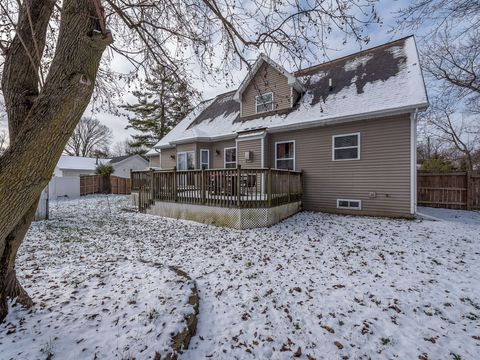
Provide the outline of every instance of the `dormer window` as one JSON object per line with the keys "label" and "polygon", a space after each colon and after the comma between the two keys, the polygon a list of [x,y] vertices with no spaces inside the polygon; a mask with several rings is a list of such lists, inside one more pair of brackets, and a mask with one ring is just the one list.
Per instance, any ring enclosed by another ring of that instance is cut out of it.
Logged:
{"label": "dormer window", "polygon": [[273,110],[273,92],[269,92],[255,97],[256,105],[256,113],[268,112]]}

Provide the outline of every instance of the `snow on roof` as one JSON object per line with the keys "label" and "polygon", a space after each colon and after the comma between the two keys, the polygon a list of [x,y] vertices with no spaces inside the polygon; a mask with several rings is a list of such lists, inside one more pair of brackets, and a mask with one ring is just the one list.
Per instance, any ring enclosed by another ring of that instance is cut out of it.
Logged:
{"label": "snow on roof", "polygon": [[[62,155],[59,160],[57,164],[57,168],[64,170],[95,170],[97,165],[101,163],[103,164],[108,163],[110,159],[83,157]],[[97,162],[98,159],[98,164]]]}
{"label": "snow on roof", "polygon": [[387,115],[391,113],[412,111],[416,108],[423,109],[429,106],[414,37],[410,36],[377,47],[298,71],[294,75],[303,85],[305,92],[293,107],[278,113],[261,117],[242,119],[240,115],[240,105],[235,99],[235,91],[222,94],[213,99],[203,102],[186,117],[154,147],[170,147],[177,143],[192,141],[210,141],[236,136],[237,132],[260,129],[267,129],[267,131],[283,130],[305,126],[323,125],[338,121],[345,121],[377,115]]}
{"label": "snow on roof", "polygon": [[155,156],[159,154],[159,153],[155,148],[154,146],[153,148],[151,148],[146,154],[145,152],[145,156],[149,157],[150,156]]}

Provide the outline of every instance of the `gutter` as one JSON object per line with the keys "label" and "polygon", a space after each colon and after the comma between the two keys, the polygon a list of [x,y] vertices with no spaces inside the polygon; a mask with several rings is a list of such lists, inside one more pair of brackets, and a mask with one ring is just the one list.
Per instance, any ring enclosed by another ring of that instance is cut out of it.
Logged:
{"label": "gutter", "polygon": [[428,104],[422,103],[411,106],[400,107],[392,110],[381,110],[367,113],[363,113],[356,115],[348,115],[323,121],[321,119],[313,120],[307,122],[297,123],[286,125],[279,125],[267,128],[267,132],[271,133],[275,133],[293,130],[299,130],[307,128],[319,127],[332,125],[356,121],[372,119],[387,116],[392,116],[407,113],[418,110],[423,111],[428,107]]}

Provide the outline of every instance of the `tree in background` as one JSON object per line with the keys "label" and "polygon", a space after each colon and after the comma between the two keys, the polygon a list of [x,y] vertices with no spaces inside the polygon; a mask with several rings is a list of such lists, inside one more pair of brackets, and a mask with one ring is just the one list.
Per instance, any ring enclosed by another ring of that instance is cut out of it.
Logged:
{"label": "tree in background", "polygon": [[[474,155],[478,148],[478,124],[480,124],[480,66],[480,6],[478,1],[468,0],[449,1],[445,0],[414,0],[398,13],[398,29],[418,30],[422,27],[424,32],[420,37],[420,57],[429,93],[430,109],[419,117],[424,130],[424,136],[430,145],[435,142],[442,148],[443,155],[459,169],[471,169],[479,166]],[[425,161],[437,158],[434,155]],[[428,156],[433,154],[428,150]]]}
{"label": "tree in background", "polygon": [[134,155],[138,154],[143,156],[149,149],[148,147],[144,146],[134,146],[132,145],[133,141],[128,138],[127,139],[115,143],[111,148],[109,152],[109,156],[114,157],[129,155]]}
{"label": "tree in background", "polygon": [[129,125],[125,128],[131,128],[136,130],[142,134],[132,135],[133,141],[129,144],[133,148],[151,148],[185,117],[193,109],[193,103],[198,100],[199,96],[198,92],[191,88],[186,81],[178,81],[166,67],[159,66],[147,78],[141,86],[142,90],[137,90],[132,92],[139,102],[136,104],[128,104],[120,107],[134,114],[134,117],[128,116]]}
{"label": "tree in background", "polygon": [[76,127],[67,143],[65,150],[67,154],[72,156],[93,157],[103,154],[106,155],[108,151],[108,147],[111,141],[112,135],[112,130],[105,125],[101,124],[99,120],[89,117],[82,117]]}
{"label": "tree in background", "polygon": [[451,162],[450,160],[438,157],[432,157],[423,163],[420,168],[420,171],[425,172],[433,172],[437,173],[446,172],[451,172],[455,170],[455,168]]}
{"label": "tree in background", "polygon": [[[256,52],[274,53],[279,59],[300,65],[308,57],[317,59],[327,48],[326,39],[341,32],[344,40],[351,39],[364,43],[369,40],[364,31],[371,24],[379,21],[373,0],[306,1],[284,0],[238,2],[225,0],[191,0],[179,1],[149,0],[64,0],[60,2],[49,0],[1,0],[0,5],[0,18],[3,32],[0,41],[2,75],[1,84],[8,120],[10,145],[0,158],[0,321],[4,319],[8,311],[7,298],[17,298],[17,302],[29,307],[33,302],[17,279],[15,268],[16,254],[33,219],[41,192],[45,188],[68,141],[92,98],[99,102],[112,100],[113,91],[124,89],[141,74],[147,74],[160,65],[166,67],[177,81],[183,81],[188,75],[183,64],[194,63],[200,70],[200,75],[215,80],[224,79],[242,64],[250,67]],[[136,69],[132,73],[112,78],[111,61],[113,53],[129,62]],[[103,56],[108,46],[111,51]]]}

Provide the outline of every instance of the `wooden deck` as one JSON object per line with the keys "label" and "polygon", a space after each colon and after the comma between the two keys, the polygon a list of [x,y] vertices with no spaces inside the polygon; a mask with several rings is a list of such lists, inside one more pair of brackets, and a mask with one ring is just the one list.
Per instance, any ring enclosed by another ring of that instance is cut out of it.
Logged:
{"label": "wooden deck", "polygon": [[239,166],[232,169],[212,169],[177,171],[176,169],[168,170],[133,171],[131,175],[133,192],[138,192],[139,211],[143,211],[156,201],[171,202],[233,208],[266,208],[300,201],[302,196],[302,172],[286,170],[261,168],[255,169],[243,169]]}

